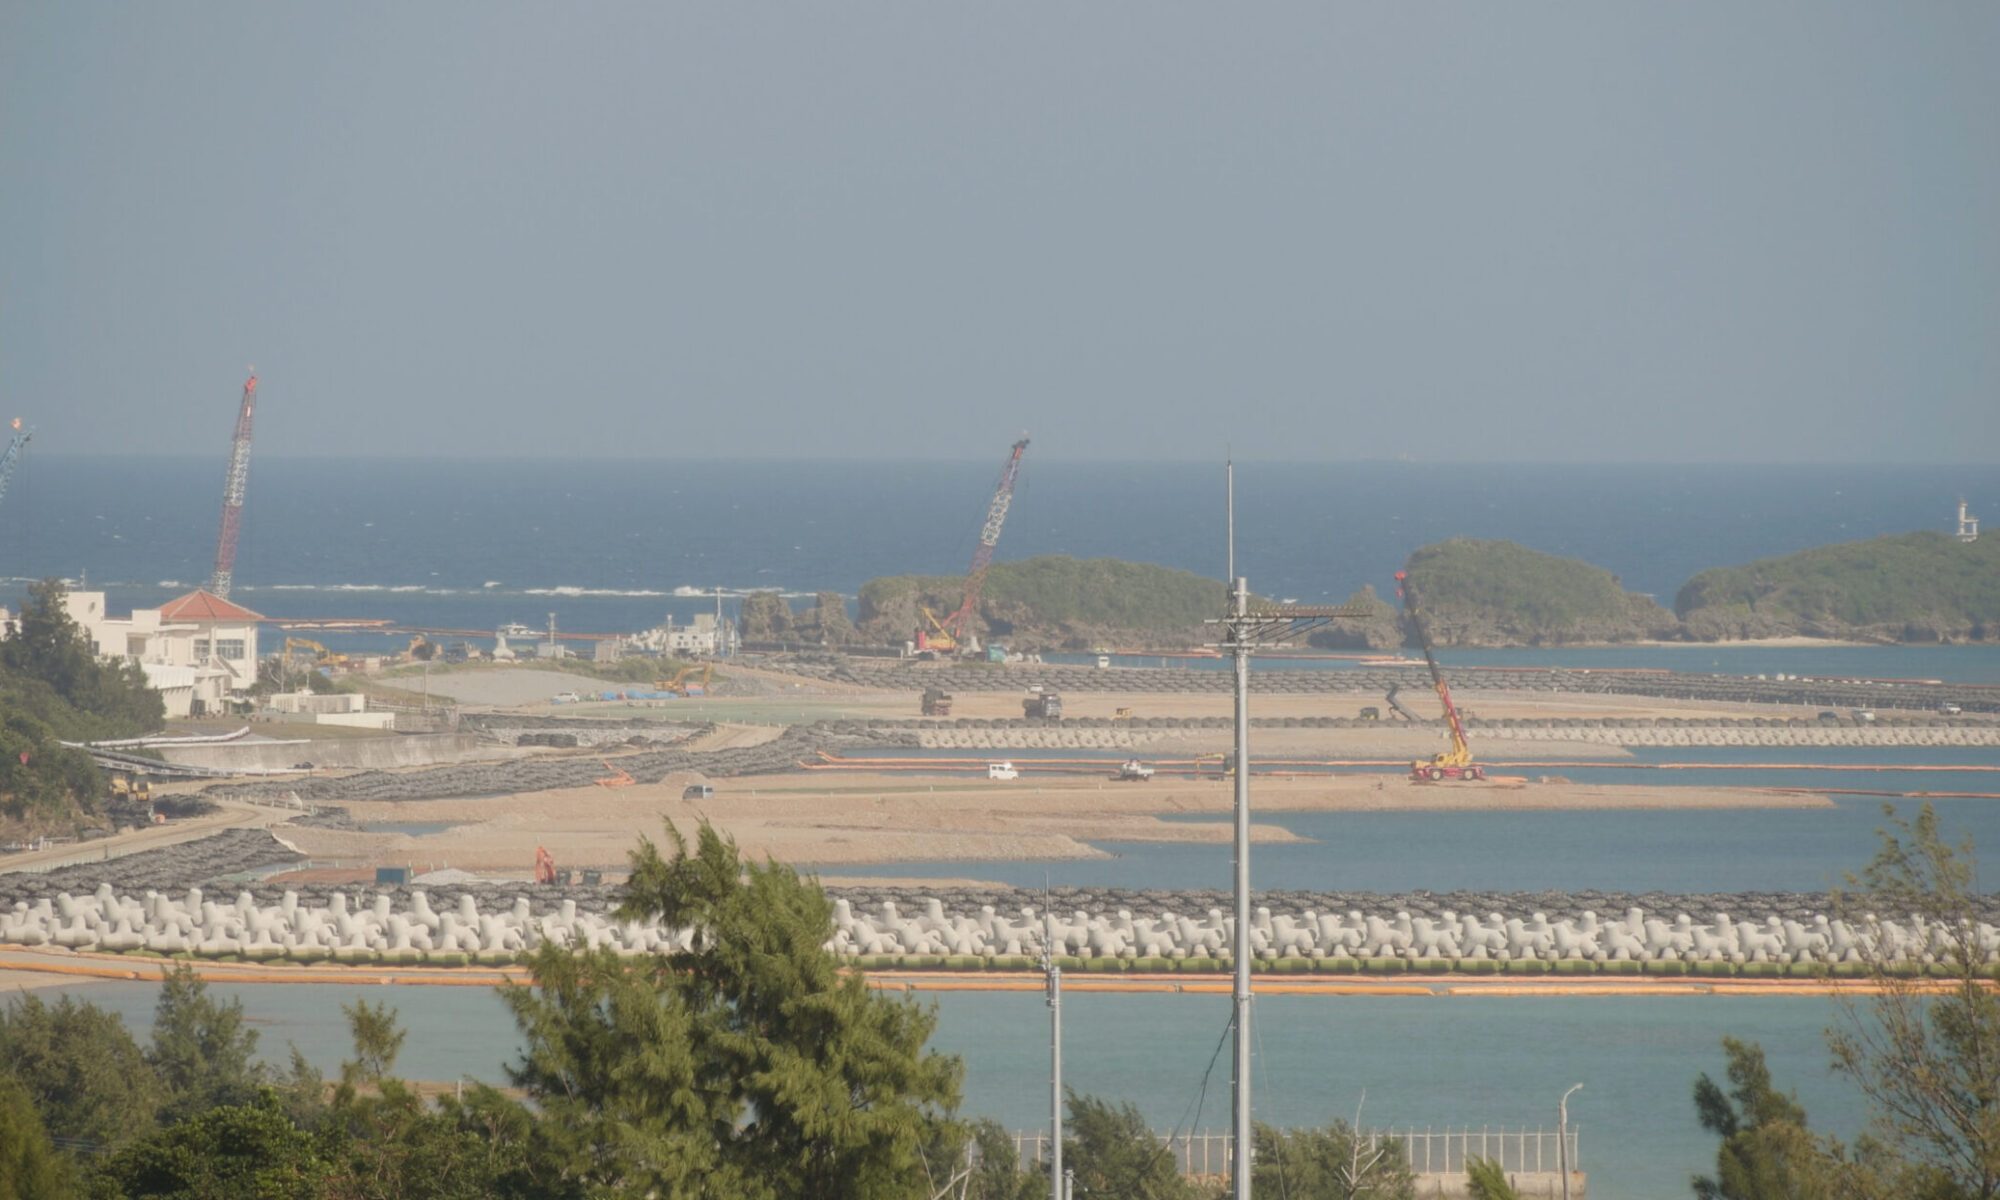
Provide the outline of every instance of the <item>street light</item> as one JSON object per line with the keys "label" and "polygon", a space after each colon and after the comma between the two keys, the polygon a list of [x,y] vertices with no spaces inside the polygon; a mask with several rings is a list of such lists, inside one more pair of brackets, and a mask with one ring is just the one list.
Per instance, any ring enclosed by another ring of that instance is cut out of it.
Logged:
{"label": "street light", "polygon": [[1559,1123],[1558,1146],[1562,1196],[1564,1200],[1570,1200],[1570,1173],[1567,1155],[1568,1144],[1567,1137],[1567,1101],[1570,1095],[1585,1086],[1581,1083],[1577,1083],[1564,1092],[1559,1102]]}

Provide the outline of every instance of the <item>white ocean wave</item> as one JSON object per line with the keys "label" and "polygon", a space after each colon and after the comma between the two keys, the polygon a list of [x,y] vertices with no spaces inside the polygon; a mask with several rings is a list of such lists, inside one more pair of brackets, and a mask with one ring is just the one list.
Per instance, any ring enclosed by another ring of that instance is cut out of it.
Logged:
{"label": "white ocean wave", "polygon": [[553,587],[523,589],[524,594],[539,596],[557,596],[569,598],[592,597],[646,598],[667,596],[669,593],[651,589],[617,589],[589,588],[567,585]]}

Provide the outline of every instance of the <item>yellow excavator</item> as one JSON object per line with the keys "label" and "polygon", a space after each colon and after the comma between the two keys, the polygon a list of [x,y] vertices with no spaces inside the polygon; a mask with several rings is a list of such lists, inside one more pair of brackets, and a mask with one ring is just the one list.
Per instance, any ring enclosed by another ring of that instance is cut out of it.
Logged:
{"label": "yellow excavator", "polygon": [[1434,685],[1448,719],[1452,746],[1451,750],[1437,754],[1427,761],[1413,761],[1410,778],[1415,782],[1436,782],[1448,779],[1481,780],[1485,778],[1483,766],[1475,762],[1464,732],[1462,722],[1436,660],[1432,643],[1422,619],[1414,592],[1404,572],[1397,572],[1396,577],[1406,611],[1419,638]]}
{"label": "yellow excavator", "polygon": [[699,680],[693,683],[687,683],[688,677],[698,669],[693,664],[685,667],[675,674],[673,678],[660,684],[660,690],[670,692],[683,698],[699,693],[705,694],[713,673],[713,662],[709,661],[700,667],[701,674]]}
{"label": "yellow excavator", "polygon": [[919,651],[955,652],[958,646],[957,640],[928,606],[920,606],[920,611],[930,627],[929,631],[919,628],[917,642]]}

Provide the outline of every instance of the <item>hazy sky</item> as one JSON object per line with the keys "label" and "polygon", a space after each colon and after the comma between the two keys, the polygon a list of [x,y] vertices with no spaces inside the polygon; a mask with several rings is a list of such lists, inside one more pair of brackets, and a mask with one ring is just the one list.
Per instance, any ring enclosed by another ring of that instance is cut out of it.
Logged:
{"label": "hazy sky", "polygon": [[262,374],[257,452],[999,459],[1023,429],[1046,458],[1245,459],[2000,461],[2000,4],[814,4],[94,4],[0,3],[0,415],[30,418],[41,450],[225,454],[246,364]]}

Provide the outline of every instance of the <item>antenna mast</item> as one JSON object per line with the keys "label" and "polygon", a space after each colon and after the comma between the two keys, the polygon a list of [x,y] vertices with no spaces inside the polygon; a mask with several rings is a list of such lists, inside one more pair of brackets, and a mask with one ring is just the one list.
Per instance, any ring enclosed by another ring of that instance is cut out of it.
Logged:
{"label": "antenna mast", "polygon": [[246,488],[258,378],[254,371],[244,385],[238,420],[234,435],[226,480],[220,531],[212,576],[207,590],[221,598],[228,598],[233,582],[233,567]]}

